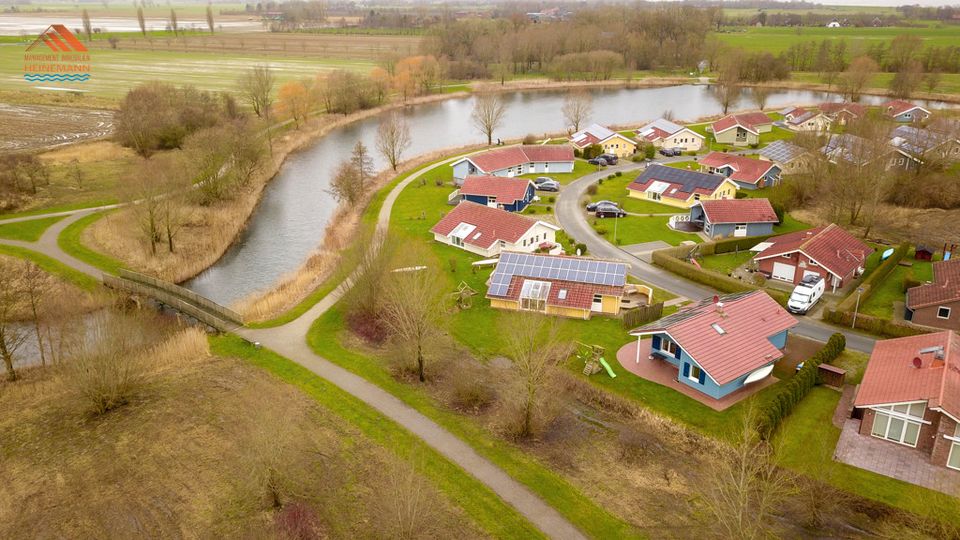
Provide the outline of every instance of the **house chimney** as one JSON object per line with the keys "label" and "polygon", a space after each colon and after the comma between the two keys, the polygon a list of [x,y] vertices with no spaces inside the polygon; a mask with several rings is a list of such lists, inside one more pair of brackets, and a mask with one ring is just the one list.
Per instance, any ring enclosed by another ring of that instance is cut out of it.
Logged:
{"label": "house chimney", "polygon": [[716,308],[716,312],[720,314],[722,317],[726,315],[725,314],[723,308],[724,306],[722,302],[718,302],[715,304]]}
{"label": "house chimney", "polygon": [[913,358],[912,363],[914,368],[919,369],[922,367],[922,359],[918,356]]}

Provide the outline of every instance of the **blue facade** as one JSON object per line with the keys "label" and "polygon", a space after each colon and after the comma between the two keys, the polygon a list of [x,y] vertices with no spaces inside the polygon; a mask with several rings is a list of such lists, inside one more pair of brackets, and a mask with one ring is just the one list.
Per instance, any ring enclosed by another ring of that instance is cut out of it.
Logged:
{"label": "blue facade", "polygon": [[[678,381],[714,398],[719,399],[741,388],[750,372],[744,373],[732,381],[722,385],[717,384],[701,366],[678,344],[672,340],[666,332],[652,335],[651,352],[678,368]],[[787,331],[785,330],[768,338],[771,343],[779,349],[783,349],[786,343]]]}
{"label": "blue facade", "polygon": [[[535,195],[535,189],[532,183],[529,183],[524,198],[513,203],[505,205],[497,205],[498,208],[511,212],[519,212],[523,210],[532,202]],[[488,206],[488,202],[494,201],[496,197],[489,197],[485,195],[463,195],[463,199],[472,202]]]}
{"label": "blue facade", "polygon": [[[710,239],[732,237],[738,232],[736,229],[738,224],[728,223],[723,223],[717,224],[709,222],[701,206],[693,206],[690,210],[690,222],[703,222],[703,231]],[[746,232],[736,236],[751,236],[768,235],[773,233],[773,223],[746,223]]]}
{"label": "blue facade", "polygon": [[[732,179],[740,189],[755,190],[760,188],[774,186],[779,184],[781,175],[781,168],[775,165],[768,170],[755,184],[739,181]],[[726,166],[715,169],[716,173],[728,177],[734,172],[731,166]]]}
{"label": "blue facade", "polygon": [[900,114],[893,117],[894,121],[908,123],[917,121],[921,121],[927,118],[928,115],[922,111],[918,109],[914,109]]}

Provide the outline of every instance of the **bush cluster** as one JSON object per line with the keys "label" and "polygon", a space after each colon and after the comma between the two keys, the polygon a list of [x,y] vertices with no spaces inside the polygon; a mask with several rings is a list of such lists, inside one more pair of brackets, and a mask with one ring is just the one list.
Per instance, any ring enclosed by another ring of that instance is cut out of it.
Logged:
{"label": "bush cluster", "polygon": [[818,368],[820,364],[829,362],[835,359],[844,351],[846,343],[844,335],[840,333],[836,333],[831,336],[826,344],[812,357],[804,362],[803,367],[786,384],[781,386],[777,393],[770,397],[757,421],[757,429],[761,436],[767,439],[772,435],[783,420],[788,417],[794,408],[809,392],[818,381]]}

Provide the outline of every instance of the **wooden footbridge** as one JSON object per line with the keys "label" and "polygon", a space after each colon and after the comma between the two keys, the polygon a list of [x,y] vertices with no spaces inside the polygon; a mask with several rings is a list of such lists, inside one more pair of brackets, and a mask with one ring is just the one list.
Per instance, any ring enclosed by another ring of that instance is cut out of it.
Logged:
{"label": "wooden footbridge", "polygon": [[113,289],[150,298],[165,306],[191,317],[221,332],[228,332],[244,325],[243,317],[236,312],[178,285],[142,274],[126,270],[120,270],[119,275],[102,274],[103,284]]}

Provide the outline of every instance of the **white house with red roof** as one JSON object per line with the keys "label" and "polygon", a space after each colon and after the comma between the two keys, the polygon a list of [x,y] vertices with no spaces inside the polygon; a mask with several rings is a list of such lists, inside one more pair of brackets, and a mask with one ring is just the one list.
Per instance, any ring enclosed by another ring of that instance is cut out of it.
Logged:
{"label": "white house with red roof", "polygon": [[462,200],[505,210],[509,212],[519,212],[525,209],[535,198],[535,186],[531,180],[523,178],[515,178],[484,175],[486,176],[466,176],[459,191]]}
{"label": "white house with red roof", "polygon": [[758,263],[759,271],[774,279],[796,284],[808,275],[820,275],[834,291],[851,283],[863,270],[866,259],[874,250],[835,223],[825,226],[795,232],[771,238],[752,249],[759,252],[753,259]]}
{"label": "white house with red roof", "polygon": [[928,459],[932,464],[960,470],[960,337],[953,330],[935,333],[878,341],[874,347],[854,400],[854,407],[862,417],[859,434],[918,449],[917,459]]}
{"label": "white house with red roof", "polygon": [[770,161],[761,160],[723,152],[712,152],[699,160],[701,171],[725,176],[736,182],[739,188],[752,190],[779,184],[781,171],[780,166]]}
{"label": "white house with red roof", "polygon": [[760,133],[771,132],[773,125],[772,118],[761,112],[753,112],[726,116],[714,122],[711,127],[715,139],[718,143],[742,146],[759,144]]}
{"label": "white house with red roof", "polygon": [[613,154],[624,159],[631,156],[636,152],[636,141],[599,124],[593,124],[569,136],[571,143],[575,148],[582,150],[592,145],[599,145],[605,153]]}
{"label": "white house with red roof", "polygon": [[629,197],[650,200],[685,209],[702,200],[715,199],[734,199],[738,187],[735,182],[723,176],[654,164],[649,166],[627,186]]}
{"label": "white house with red roof", "polygon": [[930,111],[918,105],[902,100],[892,100],[886,102],[881,105],[881,109],[884,115],[898,122],[919,122],[924,121],[931,116]]}
{"label": "white house with red roof", "polygon": [[515,311],[530,311],[573,318],[588,319],[594,314],[617,315],[620,311],[621,301],[625,293],[627,266],[623,262],[571,256],[517,253],[510,251],[503,251],[488,283],[487,297],[494,308]]}
{"label": "white house with red roof", "polygon": [[860,103],[842,102],[832,102],[828,103],[823,103],[819,105],[819,109],[837,123],[842,126],[862,118],[866,115],[867,111],[866,107]]}
{"label": "white house with red roof", "polygon": [[[677,380],[715,399],[720,399],[750,384],[756,383],[769,377],[777,360],[783,357],[788,330],[799,322],[764,291],[749,291],[707,299],[630,332],[638,341],[648,336],[652,340],[649,358],[636,357],[636,362],[667,362],[677,368]],[[644,348],[637,346],[637,355]]]}
{"label": "white house with red roof", "polygon": [[705,139],[702,135],[688,128],[665,119],[660,118],[643,126],[636,130],[636,138],[640,141],[650,143],[659,148],[681,148],[685,151],[699,151],[703,146]]}
{"label": "white house with red roof", "polygon": [[556,245],[555,233],[560,229],[554,225],[495,208],[467,201],[463,201],[437,223],[431,230],[436,241],[455,246],[470,252],[486,257],[496,256],[504,250],[523,252],[532,252],[542,248],[549,249]]}
{"label": "white house with red roof", "polygon": [[467,156],[451,164],[455,183],[459,184],[469,175],[490,175],[504,177],[511,177],[528,174],[570,173],[574,168],[574,157],[572,147],[565,145],[522,145],[496,149]]}
{"label": "white house with red roof", "polygon": [[821,112],[808,110],[802,107],[789,107],[781,111],[784,117],[783,125],[793,131],[825,131],[829,129],[833,119]]}
{"label": "white house with red roof", "polygon": [[704,200],[693,205],[690,210],[689,221],[711,239],[767,235],[772,234],[773,228],[779,221],[775,211],[767,199],[758,198],[754,199],[740,199]]}

